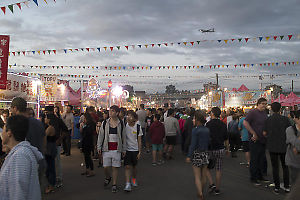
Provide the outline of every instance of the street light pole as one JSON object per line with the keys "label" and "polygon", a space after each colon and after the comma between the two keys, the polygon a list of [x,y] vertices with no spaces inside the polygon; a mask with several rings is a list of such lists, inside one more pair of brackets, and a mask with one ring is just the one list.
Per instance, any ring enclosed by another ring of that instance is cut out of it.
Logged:
{"label": "street light pole", "polygon": [[109,95],[109,109],[111,106],[111,93],[112,81],[110,80],[108,81]]}

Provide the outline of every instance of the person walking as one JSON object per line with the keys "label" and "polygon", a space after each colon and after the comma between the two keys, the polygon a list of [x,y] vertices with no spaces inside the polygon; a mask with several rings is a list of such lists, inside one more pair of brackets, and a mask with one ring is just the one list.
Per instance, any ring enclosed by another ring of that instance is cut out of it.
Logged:
{"label": "person walking", "polygon": [[46,194],[53,192],[56,184],[56,176],[55,163],[55,159],[57,152],[56,143],[55,126],[54,128],[55,124],[54,118],[55,118],[54,114],[47,114],[45,118],[45,123],[47,127],[46,130],[46,135],[47,139],[46,148],[45,157],[47,164],[46,175],[48,182],[48,186],[45,191]]}
{"label": "person walking", "polygon": [[289,171],[287,166],[285,163],[285,156],[287,147],[286,142],[286,130],[290,125],[289,118],[280,115],[281,104],[277,102],[271,103],[271,107],[273,114],[266,120],[264,128],[264,136],[267,137],[267,148],[269,151],[271,160],[273,175],[273,180],[275,184],[274,193],[279,194],[280,187],[279,166],[279,159],[282,166],[283,177],[284,183],[284,188],[285,192],[290,192],[289,183]]}
{"label": "person walking", "polygon": [[252,182],[255,186],[257,186],[261,185],[261,182],[268,182],[268,181],[264,176],[266,158],[265,154],[266,144],[266,139],[263,134],[263,130],[267,117],[267,113],[265,112],[267,104],[267,100],[264,98],[260,98],[257,102],[257,108],[254,109],[249,112],[245,119],[243,123],[245,127],[248,131],[251,136],[250,147],[250,178]]}
{"label": "person walking", "polygon": [[142,140],[142,144],[145,149],[146,147],[146,137],[145,139],[146,129],[145,131],[146,127],[146,123],[145,120],[146,122],[147,113],[145,109],[144,108],[144,104],[140,104],[140,110],[139,110],[136,112],[138,116],[138,119],[139,123],[141,126],[143,133]]}
{"label": "person walking", "polygon": [[164,152],[166,153],[166,158],[169,159],[173,159],[173,151],[175,144],[176,146],[177,138],[177,134],[180,134],[179,121],[174,117],[175,115],[174,109],[170,109],[168,110],[168,114],[169,116],[165,119],[164,123],[166,136],[166,144],[164,148]]}
{"label": "person walking", "polygon": [[[121,166],[121,153],[125,157],[126,149],[126,136],[123,132],[124,126],[123,122],[118,119],[119,107],[115,105],[110,107],[109,114],[110,117],[102,123],[98,136],[97,147],[99,155],[103,157],[103,164],[105,176],[104,187],[108,186],[112,179],[112,192],[115,193],[117,192],[117,184],[118,170]],[[112,176],[110,172],[110,168],[112,168]]]}
{"label": "person walking", "polygon": [[70,156],[71,154],[71,137],[74,136],[74,117],[72,111],[74,106],[68,105],[66,109],[66,111],[62,116],[62,118],[64,122],[68,129],[68,134],[66,135],[65,136],[63,140],[63,153],[61,153],[66,155],[64,156]]}
{"label": "person walking", "polygon": [[[250,155],[249,140],[249,136],[248,131],[243,124],[243,122],[245,119],[245,115],[243,114],[239,122],[238,126],[241,136],[243,151],[245,154],[246,164],[247,167],[251,166],[250,165]],[[243,161],[242,163],[239,164],[245,164]]]}
{"label": "person walking", "polygon": [[215,162],[216,178],[216,186],[214,183],[211,174],[210,170],[207,171],[207,175],[210,185],[209,184],[209,189],[211,193],[214,192],[214,194],[219,195],[220,193],[221,178],[222,172],[223,159],[225,152],[229,153],[228,135],[226,125],[219,119],[221,112],[220,108],[214,106],[211,110],[211,119],[210,121],[206,123],[206,127],[209,129],[210,133],[210,140],[209,151],[210,159]]}
{"label": "person walking", "polygon": [[[151,125],[149,129],[149,132],[152,143],[152,165],[155,166],[158,164],[160,165],[164,162],[162,157],[163,155],[163,140],[165,136],[165,129],[164,124],[160,122],[161,117],[159,114],[155,114],[154,117],[154,121]],[[157,152],[158,154],[158,163],[157,160]]]}
{"label": "person walking", "polygon": [[141,127],[137,122],[138,118],[137,114],[133,111],[128,111],[127,120],[127,124],[125,128],[126,142],[126,153],[124,158],[125,172],[126,184],[124,190],[125,191],[129,192],[132,190],[131,186],[137,187],[138,186],[136,178],[137,176],[137,168],[138,160],[139,160],[141,156],[142,146],[142,137],[143,133]]}
{"label": "person walking", "polygon": [[41,193],[38,172],[38,162],[43,159],[42,153],[35,147],[34,147],[27,141],[25,141],[29,126],[28,118],[24,116],[20,115],[16,115],[8,118],[5,126],[2,133],[2,137],[3,151],[7,153],[7,156],[1,168],[0,175],[0,199],[6,199],[21,200],[28,199],[41,200]]}
{"label": "person walking", "polygon": [[207,170],[207,166],[209,162],[208,157],[209,159],[208,147],[210,142],[210,138],[209,129],[203,125],[206,123],[205,117],[200,111],[196,111],[194,120],[195,126],[195,128],[193,128],[192,133],[191,143],[186,161],[188,162],[192,162],[192,165],[194,174],[195,182],[198,193],[198,195],[199,199],[203,200],[204,198],[203,193],[203,189],[205,185],[206,179]]}
{"label": "person walking", "polygon": [[238,128],[238,123],[239,123],[237,114],[235,113],[233,114],[232,115],[232,120],[229,122],[228,127],[229,138],[230,148],[231,156],[234,158],[238,157],[237,156],[236,152],[237,152],[239,144],[240,138],[240,134]]}
{"label": "person walking", "polygon": [[291,173],[291,182],[292,186],[294,185],[298,177],[299,178],[300,178],[299,173],[300,175],[300,110],[294,112],[294,119],[295,125],[291,126],[286,129],[286,138],[287,150],[285,160],[286,165],[290,167],[289,168]]}
{"label": "person walking", "polygon": [[95,175],[94,170],[94,166],[91,154],[94,149],[94,133],[96,129],[96,125],[90,113],[88,112],[87,111],[84,115],[84,117],[83,121],[80,125],[80,129],[82,141],[82,151],[84,155],[85,164],[86,168],[86,171],[81,174],[84,175],[87,177],[91,177]]}

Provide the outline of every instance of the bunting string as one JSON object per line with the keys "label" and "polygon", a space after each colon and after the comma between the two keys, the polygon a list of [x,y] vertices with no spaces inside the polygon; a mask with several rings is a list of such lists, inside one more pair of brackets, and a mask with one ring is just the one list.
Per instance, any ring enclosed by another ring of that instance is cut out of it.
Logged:
{"label": "bunting string", "polygon": [[299,65],[299,61],[280,61],[275,62],[254,63],[240,64],[217,64],[211,65],[213,64],[199,65],[183,65],[177,66],[179,65],[155,66],[142,65],[136,66],[95,66],[91,65],[85,66],[66,66],[50,65],[52,66],[46,65],[19,65],[15,64],[13,65],[9,65],[10,70],[11,69],[19,68],[44,69],[56,69],[54,70],[61,69],[72,69],[93,70],[155,70],[170,69],[174,70],[185,69],[198,69],[211,68],[209,69],[227,68],[231,67],[237,69],[235,68],[264,67],[285,67]]}
{"label": "bunting string", "polygon": [[[38,0],[27,0],[25,1],[20,2],[7,5],[3,6],[0,7],[4,15],[6,14],[7,10],[10,10],[12,14],[13,12],[14,14],[15,9],[14,8],[18,7],[21,11],[24,6],[29,7],[29,4],[33,2],[36,6],[39,6],[39,4]],[[48,4],[47,0],[42,0],[47,4],[48,6]],[[56,4],[56,0],[52,0],[55,2]]]}
{"label": "bunting string", "polygon": [[[159,78],[165,78],[169,79],[176,78],[193,78],[198,79],[202,78],[203,80],[203,76],[180,75],[171,76],[151,75],[138,75],[118,74],[96,74],[92,75],[78,74],[57,74],[49,73],[51,74],[39,73],[25,72],[23,73],[16,73],[20,75],[21,75],[37,77],[37,76],[46,75],[51,75],[59,77],[76,78],[91,78],[112,77],[120,77],[141,78],[152,78],[156,79]],[[227,78],[259,78],[259,80],[261,80],[267,78],[273,79],[278,78],[285,76],[293,77],[297,77],[300,75],[297,73],[286,73],[282,74],[273,74],[253,75],[226,75],[220,76],[218,77]],[[206,78],[210,78],[209,77],[205,77]],[[16,72],[11,72],[14,73]]]}
{"label": "bunting string", "polygon": [[211,42],[223,44],[244,43],[249,43],[250,41],[254,42],[258,41],[260,42],[281,41],[300,40],[300,34],[287,34],[289,35],[267,36],[252,37],[240,38],[227,39],[211,40],[205,40],[178,42],[168,42],[142,44],[128,45],[124,45],[97,47],[73,48],[55,49],[33,50],[20,50],[10,51],[8,55],[12,56],[43,55],[56,55],[59,53],[66,54],[70,53],[89,52],[108,52],[124,50],[126,51],[136,49],[140,49],[145,48],[145,49],[157,47],[157,48],[168,47],[195,47],[200,45],[203,43],[207,43]]}

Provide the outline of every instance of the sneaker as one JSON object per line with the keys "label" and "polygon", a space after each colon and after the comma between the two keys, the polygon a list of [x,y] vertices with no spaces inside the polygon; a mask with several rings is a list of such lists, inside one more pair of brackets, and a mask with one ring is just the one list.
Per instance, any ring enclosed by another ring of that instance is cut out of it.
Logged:
{"label": "sneaker", "polygon": [[106,177],[104,180],[104,187],[108,186],[110,183],[112,178],[111,177],[107,179]]}
{"label": "sneaker", "polygon": [[268,183],[271,182],[269,180],[265,178],[262,178],[258,180],[261,182]]}
{"label": "sneaker", "polygon": [[57,188],[59,188],[63,186],[63,184],[60,180],[60,182],[56,182],[58,183],[54,186]]}
{"label": "sneaker", "polygon": [[124,191],[129,192],[131,192],[132,188],[131,190],[131,184],[130,183],[126,183],[126,187],[125,185]]}
{"label": "sneaker", "polygon": [[209,193],[215,192],[214,191],[216,188],[215,184],[211,184],[210,186],[209,184]]}
{"label": "sneaker", "polygon": [[112,193],[116,193],[117,191],[117,187],[118,186],[114,185],[112,187]]}
{"label": "sneaker", "polygon": [[153,162],[152,165],[153,166],[157,166],[157,163]]}
{"label": "sneaker", "polygon": [[220,190],[219,189],[215,189],[214,192],[215,195],[219,195],[220,194]]}
{"label": "sneaker", "polygon": [[159,160],[157,164],[160,165],[164,164],[165,163],[164,160],[160,160],[160,162]]}
{"label": "sneaker", "polygon": [[275,188],[274,187],[273,193],[277,195],[279,194],[279,189]]}
{"label": "sneaker", "polygon": [[256,186],[260,186],[262,184],[257,180],[252,180],[252,183]]}
{"label": "sneaker", "polygon": [[290,192],[290,188],[288,187],[286,188],[285,186],[284,189],[285,193],[289,193]]}
{"label": "sneaker", "polygon": [[131,179],[131,184],[133,187],[137,187],[138,185],[136,179]]}

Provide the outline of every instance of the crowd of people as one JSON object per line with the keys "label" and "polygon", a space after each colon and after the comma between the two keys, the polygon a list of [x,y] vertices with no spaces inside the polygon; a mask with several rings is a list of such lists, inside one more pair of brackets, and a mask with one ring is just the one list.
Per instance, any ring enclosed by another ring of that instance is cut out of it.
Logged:
{"label": "crowd of people", "polygon": [[[138,187],[137,166],[142,154],[152,154],[152,166],[162,165],[169,160],[176,159],[174,148],[177,144],[181,147],[182,154],[186,156],[186,162],[191,163],[194,175],[198,198],[204,199],[204,187],[208,187],[210,193],[217,195],[221,193],[221,184],[223,164],[223,158],[227,154],[233,158],[237,158],[237,151],[241,149],[245,154],[245,162],[241,163],[249,168],[249,179],[255,186],[270,182],[267,177],[268,160],[265,152],[269,150],[274,186],[273,193],[280,194],[279,159],[282,167],[284,184],[282,188],[285,193],[290,192],[290,187],[294,185],[300,170],[300,111],[296,109],[289,113],[289,117],[283,116],[280,103],[275,102],[271,104],[271,110],[267,110],[267,100],[263,98],[258,99],[256,108],[246,113],[241,109],[230,109],[226,112],[217,107],[213,107],[208,111],[191,108],[177,109],[165,107],[156,109],[152,108],[145,109],[143,103],[138,110],[127,110],[114,105],[107,110],[97,110],[93,107],[88,107],[80,117],[79,123],[75,125],[72,106],[67,106],[65,112],[61,113],[59,107],[51,106],[46,107],[41,119],[36,119],[33,110],[27,107],[27,102],[23,99],[18,97],[13,99],[10,110],[3,110],[0,117],[1,137],[0,165],[2,165],[0,173],[0,195],[4,199],[40,199],[43,194],[51,193],[63,185],[63,177],[60,156],[71,156],[71,138],[74,134],[74,129],[79,128],[81,137],[79,147],[83,155],[85,170],[80,174],[87,177],[95,176],[94,164],[93,159],[99,160],[98,167],[103,167],[105,178],[103,184],[105,188],[110,186],[113,193],[118,192],[118,175],[120,167],[124,164],[125,182],[124,191],[128,192],[132,191],[132,187]],[[215,172],[215,180],[211,174]]]}

